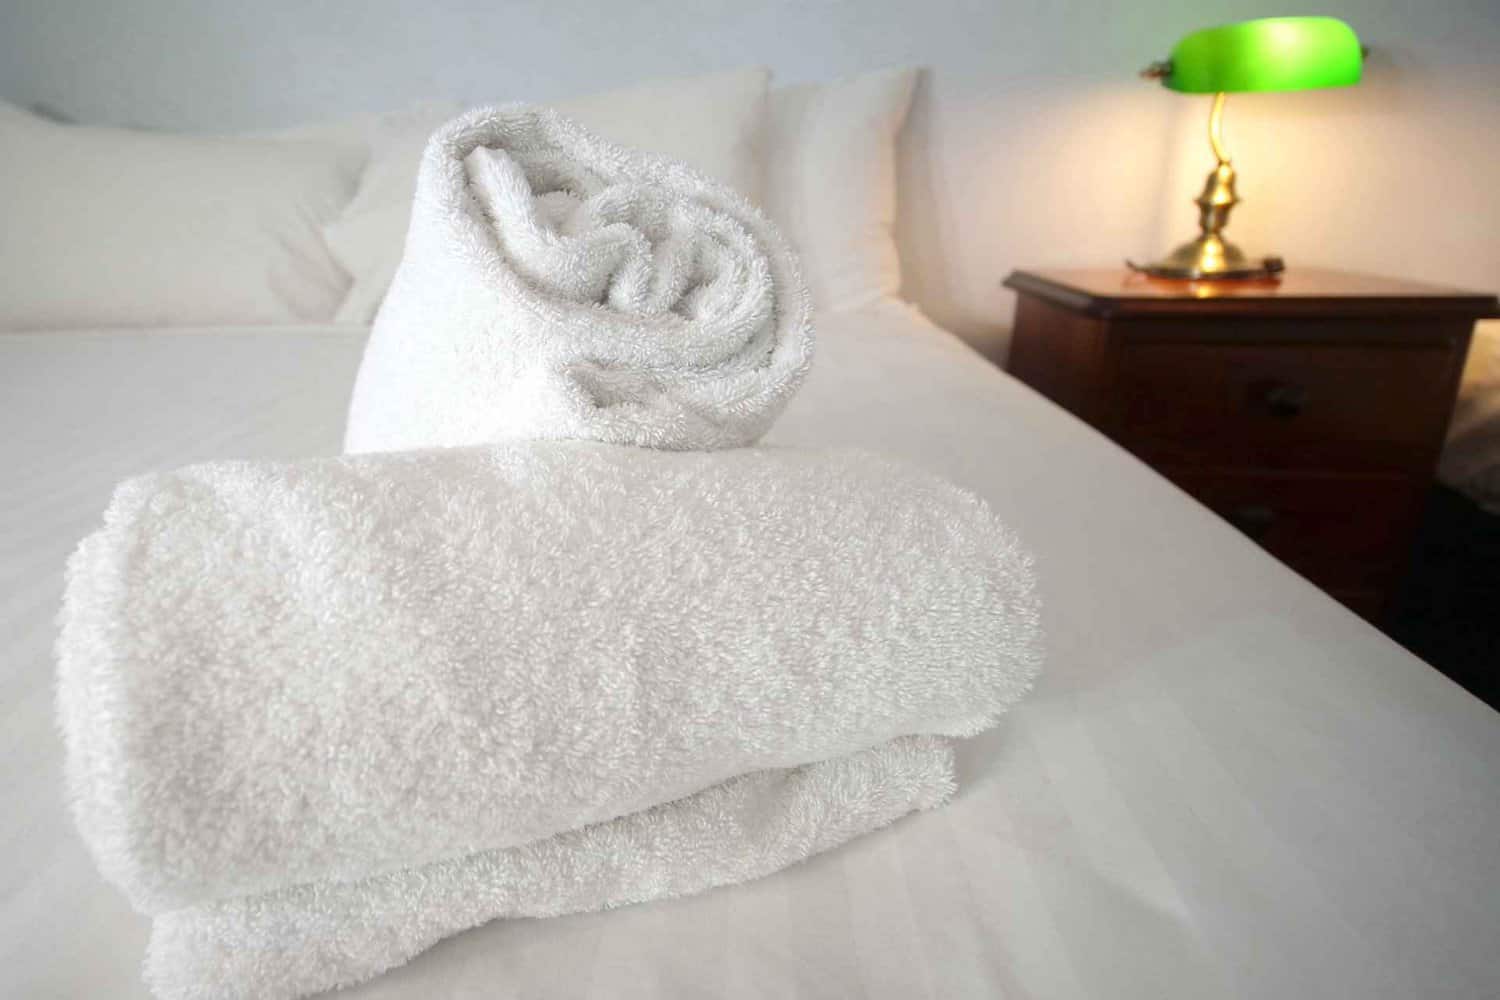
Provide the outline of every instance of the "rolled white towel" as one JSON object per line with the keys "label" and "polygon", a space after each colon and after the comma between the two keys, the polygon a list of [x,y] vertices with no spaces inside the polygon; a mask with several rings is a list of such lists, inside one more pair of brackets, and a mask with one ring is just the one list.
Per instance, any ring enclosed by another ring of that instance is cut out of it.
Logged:
{"label": "rolled white towel", "polygon": [[165,913],[154,920],[144,973],[161,1000],[283,1000],[361,981],[405,962],[443,938],[497,918],[554,916],[686,895],[763,876],[886,825],[909,812],[941,805],[952,792],[952,746],[941,737],[907,737],[850,755],[795,768],[760,771],[734,778],[678,801],[515,848],[488,851],[348,883],[317,883]]}
{"label": "rolled white towel", "polygon": [[434,133],[424,155],[403,259],[374,325],[353,394],[345,443],[349,453],[464,445],[510,439],[568,438],[681,450],[733,447],[752,443],[764,433],[800,383],[811,358],[810,303],[791,252],[772,224],[741,196],[677,163],[615,147],[549,110],[515,105],[470,112]]}
{"label": "rolled white towel", "polygon": [[757,449],[688,454],[556,441],[281,463],[219,462],[127,481],[117,492],[101,530],[84,541],[70,563],[59,649],[59,702],[75,818],[103,873],[148,914],[320,880],[349,881],[489,849],[508,848],[671,801],[743,773],[836,758],[905,735],[969,735],[990,724],[1028,688],[1039,663],[1038,613],[1028,558],[982,501],[934,477],[864,453]]}

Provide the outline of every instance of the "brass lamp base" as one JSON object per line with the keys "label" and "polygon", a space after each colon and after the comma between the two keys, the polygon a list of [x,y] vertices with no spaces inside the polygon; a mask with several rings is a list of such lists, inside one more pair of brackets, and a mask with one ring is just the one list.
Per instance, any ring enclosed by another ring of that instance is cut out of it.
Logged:
{"label": "brass lamp base", "polygon": [[1239,202],[1236,190],[1236,174],[1222,141],[1222,114],[1225,94],[1219,92],[1214,98],[1209,121],[1209,138],[1217,163],[1194,202],[1198,206],[1200,236],[1178,247],[1161,260],[1142,266],[1126,261],[1132,269],[1152,277],[1195,280],[1247,280],[1271,278],[1285,269],[1280,257],[1251,258],[1221,236],[1232,210]]}
{"label": "brass lamp base", "polygon": [[1165,257],[1145,265],[1139,265],[1127,260],[1127,265],[1133,270],[1154,278],[1189,280],[1264,280],[1279,275],[1285,268],[1283,260],[1275,255],[1251,259],[1235,245],[1224,240],[1216,234],[1205,234],[1178,247]]}

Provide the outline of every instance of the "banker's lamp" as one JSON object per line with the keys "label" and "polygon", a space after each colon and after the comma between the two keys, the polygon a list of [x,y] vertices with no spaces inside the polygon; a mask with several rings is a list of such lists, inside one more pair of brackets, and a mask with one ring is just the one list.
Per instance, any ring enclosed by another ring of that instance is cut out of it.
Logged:
{"label": "banker's lamp", "polygon": [[1222,139],[1222,115],[1227,92],[1276,92],[1347,86],[1360,82],[1363,58],[1360,42],[1352,29],[1342,21],[1326,17],[1274,17],[1235,23],[1194,32],[1179,40],[1167,61],[1154,64],[1141,75],[1161,80],[1166,88],[1183,93],[1213,95],[1207,134],[1217,163],[1198,198],[1200,235],[1149,266],[1131,266],[1154,277],[1186,279],[1248,279],[1269,277],[1283,269],[1280,258],[1252,259],[1222,237],[1231,209],[1239,202],[1235,189],[1235,173]]}

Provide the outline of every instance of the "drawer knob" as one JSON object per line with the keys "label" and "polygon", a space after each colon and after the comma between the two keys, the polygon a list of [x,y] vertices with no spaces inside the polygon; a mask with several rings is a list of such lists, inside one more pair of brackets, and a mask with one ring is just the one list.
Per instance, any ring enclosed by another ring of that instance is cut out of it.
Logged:
{"label": "drawer knob", "polygon": [[1226,519],[1235,527],[1253,540],[1262,541],[1273,525],[1276,519],[1276,512],[1266,505],[1248,504],[1233,508],[1225,514]]}
{"label": "drawer knob", "polygon": [[1305,387],[1295,383],[1276,380],[1270,380],[1255,383],[1251,387],[1250,396],[1252,403],[1263,409],[1272,416],[1281,419],[1289,419],[1297,416],[1304,410],[1308,395]]}

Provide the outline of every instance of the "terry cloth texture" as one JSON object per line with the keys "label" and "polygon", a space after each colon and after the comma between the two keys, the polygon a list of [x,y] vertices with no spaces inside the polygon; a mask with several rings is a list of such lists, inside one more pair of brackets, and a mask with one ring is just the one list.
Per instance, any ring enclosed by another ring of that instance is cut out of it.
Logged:
{"label": "terry cloth texture", "polygon": [[1039,663],[1037,603],[1028,558],[981,500],[935,477],[862,452],[764,449],[685,454],[556,441],[282,463],[218,462],[132,480],[120,487],[100,529],[71,560],[59,645],[61,710],[75,818],[103,873],[147,914],[325,879],[347,881],[535,840],[672,801],[743,773],[827,760],[907,735],[968,736],[988,726],[1028,689]]}
{"label": "terry cloth texture", "polygon": [[516,105],[471,111],[435,132],[424,153],[403,258],[372,330],[352,400],[345,445],[349,453],[464,445],[511,439],[581,439],[674,450],[736,447],[752,443],[765,432],[800,384],[811,359],[810,304],[793,255],[773,225],[742,196],[678,163],[614,146],[550,110]]}
{"label": "terry cloth texture", "polygon": [[850,755],[792,769],[764,770],[737,777],[675,802],[516,848],[483,852],[349,883],[320,883],[169,912],[154,920],[145,978],[163,1000],[272,1000],[295,997],[363,980],[405,962],[443,938],[496,918],[553,916],[691,894],[764,876],[890,823],[908,812],[940,805],[953,789],[951,744],[942,737],[907,737]]}

